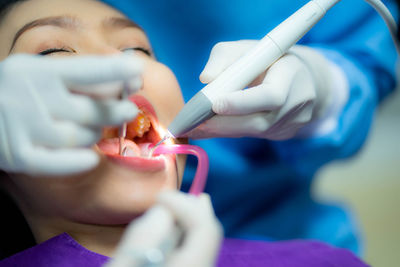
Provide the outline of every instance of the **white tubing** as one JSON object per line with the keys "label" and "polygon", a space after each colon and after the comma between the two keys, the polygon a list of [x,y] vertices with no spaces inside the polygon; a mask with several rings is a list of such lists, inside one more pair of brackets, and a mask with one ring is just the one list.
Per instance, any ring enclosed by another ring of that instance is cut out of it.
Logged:
{"label": "white tubing", "polygon": [[379,0],[363,0],[372,6],[379,14],[383,19],[387,26],[389,30],[397,51],[398,55],[400,55],[400,46],[399,42],[397,38],[397,30],[398,30],[396,21],[395,20],[387,7]]}
{"label": "white tubing", "polygon": [[326,12],[336,4],[341,1],[339,0],[312,0],[317,4],[318,4],[321,8],[325,10],[325,12]]}

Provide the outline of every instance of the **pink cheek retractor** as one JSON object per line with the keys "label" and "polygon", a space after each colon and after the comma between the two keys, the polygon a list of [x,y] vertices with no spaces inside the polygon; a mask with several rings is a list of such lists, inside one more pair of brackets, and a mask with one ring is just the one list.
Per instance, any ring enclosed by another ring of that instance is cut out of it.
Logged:
{"label": "pink cheek retractor", "polygon": [[179,144],[167,145],[164,144],[157,146],[153,152],[154,156],[162,154],[186,154],[196,156],[198,161],[196,173],[189,191],[189,193],[197,196],[201,194],[204,190],[207,178],[209,167],[209,162],[208,157],[205,151],[201,148],[197,146],[191,145]]}

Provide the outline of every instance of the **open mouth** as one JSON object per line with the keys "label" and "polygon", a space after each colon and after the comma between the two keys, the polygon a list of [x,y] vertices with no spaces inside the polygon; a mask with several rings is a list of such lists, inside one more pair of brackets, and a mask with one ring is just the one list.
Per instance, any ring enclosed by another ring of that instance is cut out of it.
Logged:
{"label": "open mouth", "polygon": [[123,155],[119,154],[120,147],[119,132],[119,127],[107,127],[103,129],[103,135],[101,140],[97,144],[97,146],[101,152],[105,154],[108,158],[117,163],[137,170],[148,171],[155,171],[163,169],[165,166],[165,162],[162,157],[149,157],[151,147],[161,140],[161,134],[162,130],[158,122],[154,108],[148,100],[142,96],[135,95],[129,98],[129,99],[136,104],[139,109],[139,114],[135,119],[127,124],[126,138],[123,143]]}

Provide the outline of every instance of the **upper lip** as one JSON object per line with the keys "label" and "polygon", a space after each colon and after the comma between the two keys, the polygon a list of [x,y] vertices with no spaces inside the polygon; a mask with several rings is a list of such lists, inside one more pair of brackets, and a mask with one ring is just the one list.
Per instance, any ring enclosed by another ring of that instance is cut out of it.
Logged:
{"label": "upper lip", "polygon": [[138,108],[146,112],[147,112],[158,122],[155,110],[151,103],[143,96],[139,95],[133,95],[129,97],[129,101],[130,100],[135,103]]}
{"label": "upper lip", "polygon": [[[136,171],[146,171],[144,172],[159,171],[165,169],[165,158],[157,157],[149,157],[150,149],[149,143],[153,145],[161,140],[160,133],[160,126],[154,109],[150,102],[145,97],[137,95],[135,95],[128,98],[137,105],[144,114],[145,125],[147,131],[148,124],[146,123],[147,117],[151,124],[149,130],[141,137],[140,129],[139,125],[140,115],[131,122],[128,122],[127,137],[123,143],[126,148],[130,148],[129,156],[119,155],[120,149],[118,134],[118,128],[112,128],[108,136],[107,137],[103,136],[103,139],[97,144],[97,148],[111,160],[117,164],[122,165]],[[172,160],[174,157],[168,157]]]}

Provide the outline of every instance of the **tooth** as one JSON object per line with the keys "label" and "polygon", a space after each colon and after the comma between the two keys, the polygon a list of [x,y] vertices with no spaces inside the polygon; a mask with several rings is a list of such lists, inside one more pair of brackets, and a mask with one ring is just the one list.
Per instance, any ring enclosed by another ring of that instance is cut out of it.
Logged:
{"label": "tooth", "polygon": [[130,157],[134,157],[139,156],[136,152],[135,154],[135,150],[134,150],[128,146],[126,146],[123,150],[123,156]]}
{"label": "tooth", "polygon": [[150,147],[149,149],[150,144],[146,144],[144,145],[143,145],[139,148],[141,148],[141,156],[144,157],[149,157],[150,155]]}
{"label": "tooth", "polygon": [[139,138],[143,137],[144,134],[150,130],[151,126],[151,122],[149,117],[142,111],[140,111],[136,119],[128,124],[128,130],[127,135],[128,139],[134,139],[135,137],[139,137]]}

